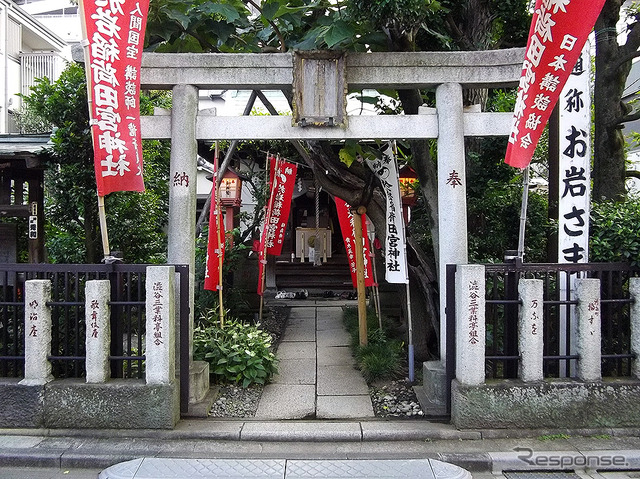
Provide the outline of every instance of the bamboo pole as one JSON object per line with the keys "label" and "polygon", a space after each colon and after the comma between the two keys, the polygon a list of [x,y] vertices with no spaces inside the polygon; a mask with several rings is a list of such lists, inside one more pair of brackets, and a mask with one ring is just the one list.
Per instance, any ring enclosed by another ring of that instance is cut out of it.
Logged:
{"label": "bamboo pole", "polygon": [[[264,291],[266,280],[266,273],[267,263],[266,259],[267,253],[266,235],[268,234],[269,227],[273,206],[274,195],[271,190],[271,186],[269,182],[270,177],[269,173],[270,167],[270,160],[267,154],[266,177],[266,182],[269,186],[269,198],[267,204],[267,211],[265,217],[265,226],[263,230],[263,235],[265,235],[264,242],[265,242],[263,254],[265,259],[261,260],[259,257],[259,261],[263,261],[262,275],[259,279],[261,283],[262,294],[260,298],[259,319],[262,322],[264,299]],[[279,154],[276,157],[276,161],[274,167],[274,185],[277,173],[279,170],[280,162],[281,160]]]}
{"label": "bamboo pole", "polygon": [[414,380],[414,356],[413,331],[412,314],[411,309],[410,290],[410,286],[407,280],[406,287],[407,304],[408,318],[408,344],[409,380],[412,384]]}
{"label": "bamboo pole", "polygon": [[362,215],[366,213],[366,208],[361,206],[352,211],[354,222],[354,233],[356,256],[357,284],[358,309],[359,329],[359,342],[361,346],[367,346],[367,321],[366,300],[365,289],[364,266],[363,240],[362,233]]}
{"label": "bamboo pole", "polygon": [[[215,188],[215,209],[214,214],[216,219],[219,251],[218,252],[218,288],[219,308],[220,328],[224,329],[224,317],[223,294],[223,252],[225,237],[224,239],[221,214],[221,206],[220,189],[219,185],[214,178],[213,188]],[[219,167],[219,144],[217,140],[215,141],[214,160],[214,168],[217,175]]]}
{"label": "bamboo pole", "polygon": [[372,268],[374,279],[373,291],[374,297],[374,302],[378,319],[379,329],[382,330],[382,326],[381,311],[379,294],[378,279],[376,261],[375,257],[375,253],[372,241],[370,239],[370,261],[372,261]]}
{"label": "bamboo pole", "polygon": [[[87,98],[89,114],[89,122],[92,139],[92,145],[95,145],[95,141],[93,125],[92,93],[91,84],[91,78],[90,57],[86,26],[84,18],[84,0],[78,1],[79,10],[79,14],[81,21],[81,32],[85,63],[85,73],[87,84]],[[106,211],[105,207],[104,196],[97,195],[99,221],[103,251],[103,262],[108,263],[113,262],[111,256],[106,218]],[[94,163],[95,161],[95,152],[94,154]]]}

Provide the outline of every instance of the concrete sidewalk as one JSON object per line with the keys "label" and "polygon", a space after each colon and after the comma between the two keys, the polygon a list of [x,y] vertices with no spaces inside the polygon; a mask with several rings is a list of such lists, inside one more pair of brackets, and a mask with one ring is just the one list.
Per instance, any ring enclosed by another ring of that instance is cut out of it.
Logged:
{"label": "concrete sidewalk", "polygon": [[373,418],[374,414],[366,382],[356,367],[350,348],[350,337],[343,325],[343,309],[345,301],[307,300],[292,304],[286,328],[278,348],[279,372],[264,389],[256,414],[256,419],[303,419],[308,418],[331,419]]}
{"label": "concrete sidewalk", "polygon": [[[433,459],[457,465],[471,471],[475,479],[504,478],[503,471],[581,471],[581,477],[616,479],[640,476],[640,429],[545,430],[459,430],[449,424],[430,422],[424,419],[400,420],[375,420],[364,382],[353,366],[348,346],[348,338],[342,326],[342,302],[292,301],[292,313],[280,347],[280,374],[271,386],[274,395],[281,398],[260,403],[257,418],[240,420],[193,419],[180,421],[174,430],[92,430],[0,429],[0,478],[58,479],[62,478],[85,479],[97,477],[97,473],[115,464],[145,458],[264,460],[364,460]],[[366,397],[368,407],[349,407],[344,401],[359,396]],[[328,419],[335,410],[339,412],[341,419]],[[314,420],[282,419],[313,416]],[[346,411],[355,419],[345,418]]]}
{"label": "concrete sidewalk", "polygon": [[525,431],[492,430],[460,431],[447,424],[434,424],[423,420],[405,421],[269,421],[194,420],[182,422],[173,430],[0,430],[0,467],[20,466],[58,468],[105,468],[117,463],[145,457],[233,459],[434,459],[458,465],[474,473],[500,473],[505,470],[580,470],[587,469],[640,470],[640,438],[637,430],[609,429],[570,431]]}

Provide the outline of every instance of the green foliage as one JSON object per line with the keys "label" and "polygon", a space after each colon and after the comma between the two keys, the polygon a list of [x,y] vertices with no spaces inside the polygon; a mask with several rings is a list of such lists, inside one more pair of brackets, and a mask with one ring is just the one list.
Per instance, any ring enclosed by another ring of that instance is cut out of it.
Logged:
{"label": "green foliage", "polygon": [[[234,239],[232,248],[227,238],[223,266],[223,303],[230,311],[231,315],[240,318],[249,316],[251,312],[249,305],[246,300],[246,291],[232,284],[233,273],[242,270],[247,259],[248,246],[239,241],[239,232],[236,228],[232,233]],[[195,274],[196,280],[194,305],[195,315],[200,316],[206,315],[207,310],[217,309],[219,305],[219,295],[217,291],[204,290],[204,277],[205,273],[208,238],[208,225],[203,228],[201,236],[196,239],[195,268]]]}
{"label": "green foliage", "polygon": [[[52,147],[48,149],[46,158],[45,187],[46,248],[50,261],[56,263],[97,262],[101,257],[101,245],[98,225],[96,189],[91,134],[89,130],[85,72],[80,64],[70,63],[55,83],[46,78],[38,79],[29,96],[22,97],[28,114],[55,128],[51,136]],[[105,199],[111,249],[122,251],[127,262],[158,263],[165,261],[166,236],[162,229],[167,224],[168,206],[168,176],[169,142],[143,141],[143,150],[146,189],[144,193],[114,192]],[[151,110],[154,102],[166,107],[167,97],[163,94],[155,94],[155,98],[142,100],[142,112]]]}
{"label": "green foliage", "polygon": [[224,327],[220,327],[216,310],[209,310],[205,316],[201,318],[201,323],[194,330],[194,359],[208,361],[211,365],[211,374],[222,382],[239,383],[245,388],[254,383],[265,384],[273,374],[277,374],[277,358],[271,350],[272,337],[257,327],[226,316],[224,323]]}
{"label": "green foliage", "polygon": [[359,368],[365,380],[371,382],[381,379],[393,379],[402,374],[404,362],[402,358],[403,348],[403,342],[388,337],[384,330],[380,329],[378,319],[374,311],[367,310],[367,345],[363,346],[359,345],[359,333],[358,312],[356,308],[344,308],[344,323],[352,339],[352,345]]}
{"label": "green foliage", "polygon": [[[482,195],[468,197],[469,258],[470,262],[485,263],[502,262],[505,251],[517,249],[522,196],[521,182],[517,180],[509,184],[491,181],[487,182]],[[552,226],[547,217],[547,197],[530,191],[525,232],[525,261],[530,262],[545,262],[547,254],[547,238],[552,230]]]}
{"label": "green foliage", "polygon": [[606,201],[592,204],[590,224],[590,242],[589,251],[590,261],[599,262],[628,262],[635,266],[640,265],[640,198],[631,197],[622,202]]}
{"label": "green foliage", "polygon": [[52,125],[41,117],[35,110],[33,106],[30,104],[22,102],[19,110],[15,115],[16,124],[21,135],[27,134],[50,133],[52,130]]}

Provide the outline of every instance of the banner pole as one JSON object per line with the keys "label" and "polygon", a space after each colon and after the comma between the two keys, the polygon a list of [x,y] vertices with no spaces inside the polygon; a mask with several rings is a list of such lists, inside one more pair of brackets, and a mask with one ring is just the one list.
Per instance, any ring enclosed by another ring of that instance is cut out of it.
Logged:
{"label": "banner pole", "polygon": [[409,382],[414,383],[414,356],[413,333],[412,314],[411,309],[410,290],[410,286],[408,280],[406,283],[407,309],[408,313],[408,363]]}
{"label": "banner pole", "polygon": [[377,271],[375,254],[375,250],[373,246],[373,243],[370,238],[370,261],[372,261],[372,268],[374,279],[373,291],[374,295],[374,303],[376,308],[376,312],[378,316],[378,321],[380,331],[383,329],[381,315],[380,299],[379,295],[378,278]]}
{"label": "banner pole", "polygon": [[102,241],[103,251],[103,258],[105,263],[110,263],[111,256],[106,218],[106,214],[104,196],[98,196],[98,205],[99,221]]}
{"label": "banner pole", "polygon": [[[223,257],[222,252],[224,245],[225,238],[222,236],[223,225],[220,208],[221,204],[219,183],[217,181],[215,177],[214,178],[213,188],[215,188],[215,208],[214,213],[216,217],[218,241],[219,252],[218,253],[218,288],[219,310],[220,326],[222,330],[224,327],[224,317],[223,294]],[[215,141],[214,160],[214,168],[216,171],[216,177],[219,171],[219,144],[217,140]]]}
{"label": "banner pole", "polygon": [[358,308],[359,328],[359,342],[360,346],[366,346],[368,342],[367,333],[367,316],[365,290],[364,265],[362,226],[362,215],[366,213],[366,209],[363,205],[353,211],[354,225],[354,231],[356,259],[357,285]]}
{"label": "banner pole", "polygon": [[[259,279],[261,292],[259,316],[259,320],[262,320],[264,300],[264,291],[266,280],[266,272],[267,264],[266,260],[267,252],[266,238],[269,228],[273,206],[274,191],[271,191],[270,176],[270,166],[271,162],[269,157],[267,154],[266,175],[266,183],[268,184],[269,198],[267,202],[267,209],[265,217],[265,225],[263,229],[263,236],[261,239],[261,251],[259,254],[259,261],[263,261],[262,266],[262,273]],[[275,159],[274,172],[274,186],[275,184],[275,176],[279,170],[280,164],[280,155],[278,154]],[[261,253],[264,259],[260,258]]]}
{"label": "banner pole", "polygon": [[523,186],[520,218],[519,227],[518,252],[517,253],[520,261],[523,261],[525,242],[525,231],[527,215],[528,202],[529,182],[530,182],[529,175],[529,168],[528,166],[524,169],[523,182]]}
{"label": "banner pole", "polygon": [[[89,124],[92,140],[92,147],[95,143],[94,132],[92,125],[93,123],[92,92],[89,87],[91,78],[89,45],[87,35],[87,28],[84,19],[84,0],[79,0],[78,4],[79,10],[79,14],[81,21],[81,41],[82,41],[85,64],[85,76],[87,84],[87,96],[88,108]],[[104,196],[97,195],[98,203],[98,211],[99,221],[103,251],[103,261],[106,263],[112,263],[111,258],[106,216]]]}

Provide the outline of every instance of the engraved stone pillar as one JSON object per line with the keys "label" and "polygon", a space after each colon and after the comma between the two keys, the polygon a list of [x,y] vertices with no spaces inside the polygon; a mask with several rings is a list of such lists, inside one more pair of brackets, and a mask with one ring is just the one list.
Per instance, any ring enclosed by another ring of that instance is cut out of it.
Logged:
{"label": "engraved stone pillar", "polygon": [[445,317],[446,285],[446,264],[466,264],[468,260],[466,190],[463,108],[461,84],[447,83],[436,87],[436,104],[438,119],[438,202],[439,208],[438,217],[439,237],[438,241],[439,251],[438,267],[440,298],[440,357],[443,362],[446,356],[446,321]]}
{"label": "engraved stone pillar", "polygon": [[51,351],[51,328],[52,320],[50,307],[45,304],[51,301],[52,286],[50,280],[28,280],[25,285],[25,378],[19,383],[27,386],[42,385],[52,380],[51,369],[51,364],[48,358]]}
{"label": "engraved stone pillar", "polygon": [[484,384],[485,376],[485,268],[481,265],[459,265],[456,274],[456,378],[461,384],[472,385]]}
{"label": "engraved stone pillar", "polygon": [[630,325],[631,329],[630,340],[630,352],[636,355],[636,358],[632,360],[632,375],[640,379],[640,278],[629,278],[629,283],[630,297],[632,300],[630,307]]}
{"label": "engraved stone pillar", "polygon": [[600,279],[576,279],[576,295],[578,303],[576,307],[577,327],[577,340],[576,349],[579,357],[577,365],[577,378],[586,381],[601,381],[601,315],[600,292]]}
{"label": "engraved stone pillar", "polygon": [[110,305],[109,305],[111,285],[109,280],[93,280],[87,282],[85,288],[86,355],[86,383],[104,383],[109,379],[110,375],[109,355],[111,334],[110,329]]}
{"label": "engraved stone pillar", "polygon": [[520,298],[522,303],[519,309],[518,340],[521,359],[519,363],[519,378],[524,382],[543,381],[543,280],[531,279],[521,279],[518,286]]}
{"label": "engraved stone pillar", "polygon": [[171,266],[151,266],[147,268],[146,281],[146,328],[145,345],[146,367],[146,384],[172,384],[175,380],[175,268]]}
{"label": "engraved stone pillar", "polygon": [[190,358],[192,354],[194,280],[195,276],[195,242],[197,163],[196,120],[198,109],[198,91],[196,87],[191,85],[177,85],[173,90],[171,124],[172,139],[171,144],[169,190],[168,259],[168,263],[189,265],[190,343]]}

